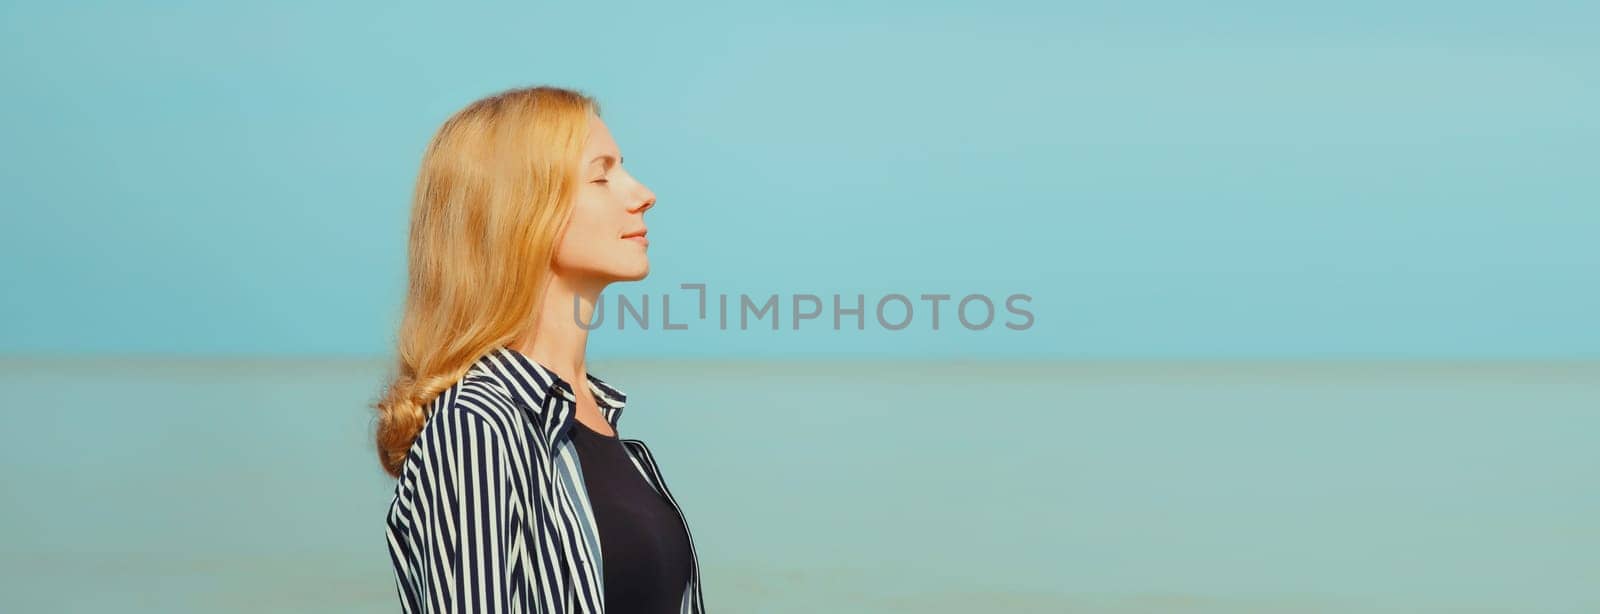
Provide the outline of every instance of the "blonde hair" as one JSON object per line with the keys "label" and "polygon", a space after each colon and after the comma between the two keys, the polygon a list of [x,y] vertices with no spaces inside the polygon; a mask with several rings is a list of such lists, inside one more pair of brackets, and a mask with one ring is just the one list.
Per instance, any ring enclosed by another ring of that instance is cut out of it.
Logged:
{"label": "blonde hair", "polygon": [[386,473],[398,477],[409,451],[427,419],[431,401],[462,378],[473,363],[487,351],[514,341],[528,331],[547,286],[556,245],[570,215],[580,159],[589,130],[589,115],[599,116],[599,104],[587,95],[569,89],[543,86],[508,90],[471,103],[447,119],[425,149],[412,200],[408,255],[408,287],[397,337],[397,369],[378,400],[375,438],[379,458]]}

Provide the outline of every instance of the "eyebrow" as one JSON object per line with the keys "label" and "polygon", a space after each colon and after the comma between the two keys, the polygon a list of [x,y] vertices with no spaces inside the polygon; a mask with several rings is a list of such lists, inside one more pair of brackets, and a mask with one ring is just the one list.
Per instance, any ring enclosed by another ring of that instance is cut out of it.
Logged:
{"label": "eyebrow", "polygon": [[622,164],[623,158],[619,157],[614,157],[608,154],[602,154],[597,156],[589,161],[589,165],[591,165],[598,161],[608,161],[607,168],[613,164]]}

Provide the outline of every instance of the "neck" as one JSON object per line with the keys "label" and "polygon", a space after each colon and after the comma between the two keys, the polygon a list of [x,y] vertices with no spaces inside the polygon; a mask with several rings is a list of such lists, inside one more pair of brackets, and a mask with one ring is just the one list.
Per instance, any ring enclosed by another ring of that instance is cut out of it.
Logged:
{"label": "neck", "polygon": [[576,284],[559,275],[553,275],[530,331],[511,344],[512,348],[528,356],[553,371],[571,385],[576,395],[587,391],[585,354],[588,332],[580,323],[589,323],[604,285],[592,284]]}

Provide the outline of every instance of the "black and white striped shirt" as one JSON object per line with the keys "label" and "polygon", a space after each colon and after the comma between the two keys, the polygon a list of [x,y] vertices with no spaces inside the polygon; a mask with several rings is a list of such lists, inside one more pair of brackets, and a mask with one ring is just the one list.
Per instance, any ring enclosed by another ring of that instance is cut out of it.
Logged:
{"label": "black and white striped shirt", "polygon": [[[605,611],[601,552],[595,521],[568,431],[574,426],[575,400],[569,383],[522,353],[502,345],[475,361],[464,377],[432,402],[430,415],[404,462],[387,518],[387,538],[403,610],[408,613],[485,612],[561,614],[600,614]],[[684,517],[645,444],[636,438],[620,440],[647,482],[667,499],[680,519]],[[627,396],[590,372],[588,384],[605,419],[615,428]],[[690,536],[691,572],[681,600],[681,614],[704,614],[698,563]]]}

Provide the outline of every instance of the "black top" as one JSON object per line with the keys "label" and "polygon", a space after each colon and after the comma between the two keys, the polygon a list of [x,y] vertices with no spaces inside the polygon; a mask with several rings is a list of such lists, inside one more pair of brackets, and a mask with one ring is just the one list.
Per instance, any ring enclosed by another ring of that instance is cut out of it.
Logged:
{"label": "black top", "polygon": [[690,552],[688,538],[679,519],[667,500],[648,484],[617,436],[601,434],[575,418],[571,432],[600,536],[606,611],[622,614],[677,614],[689,579]]}

